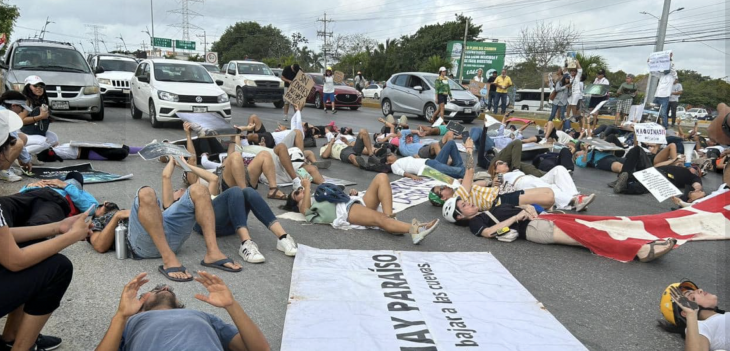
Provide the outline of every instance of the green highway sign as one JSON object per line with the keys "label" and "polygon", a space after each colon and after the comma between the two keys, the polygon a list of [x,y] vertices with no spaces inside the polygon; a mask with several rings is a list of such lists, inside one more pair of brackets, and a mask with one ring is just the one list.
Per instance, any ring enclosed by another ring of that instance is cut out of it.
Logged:
{"label": "green highway sign", "polygon": [[175,49],[191,50],[195,50],[195,42],[193,41],[175,40]]}
{"label": "green highway sign", "polygon": [[163,38],[153,37],[152,40],[152,45],[156,47],[172,47],[172,40],[167,38]]}
{"label": "green highway sign", "polygon": [[487,71],[491,69],[501,71],[504,65],[506,47],[506,43],[478,42],[467,42],[465,48],[462,41],[449,41],[447,44],[447,55],[451,60],[453,66],[451,70],[455,77],[459,76],[460,61],[462,56],[462,51],[464,54],[464,71],[463,78],[468,80],[475,76],[479,68],[483,69],[485,81],[489,78]]}

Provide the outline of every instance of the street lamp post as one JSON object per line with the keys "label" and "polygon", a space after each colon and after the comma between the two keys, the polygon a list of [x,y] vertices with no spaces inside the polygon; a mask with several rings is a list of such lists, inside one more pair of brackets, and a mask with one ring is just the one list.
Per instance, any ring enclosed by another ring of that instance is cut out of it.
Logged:
{"label": "street lamp post", "polygon": [[43,40],[46,32],[47,26],[49,24],[54,23],[56,22],[50,21],[48,16],[47,19],[41,31],[40,35],[40,39]]}

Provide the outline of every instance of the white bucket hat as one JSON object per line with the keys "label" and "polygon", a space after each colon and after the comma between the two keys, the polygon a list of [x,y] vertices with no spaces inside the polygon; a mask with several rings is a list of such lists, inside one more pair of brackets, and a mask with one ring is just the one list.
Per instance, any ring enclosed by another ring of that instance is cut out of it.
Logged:
{"label": "white bucket hat", "polygon": [[8,110],[0,110],[0,145],[4,144],[8,139],[10,133],[18,130],[24,125],[21,119],[15,112]]}

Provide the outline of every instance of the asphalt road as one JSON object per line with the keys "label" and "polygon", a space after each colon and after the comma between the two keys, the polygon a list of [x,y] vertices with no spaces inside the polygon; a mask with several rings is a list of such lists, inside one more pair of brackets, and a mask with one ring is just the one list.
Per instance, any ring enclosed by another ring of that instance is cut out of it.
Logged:
{"label": "asphalt road", "polygon": [[[300,243],[319,248],[421,250],[426,251],[489,251],[570,331],[591,350],[681,350],[683,341],[677,336],[665,333],[657,327],[660,294],[669,283],[688,277],[708,291],[721,293],[721,306],[729,306],[727,294],[730,290],[726,270],[730,263],[728,242],[688,243],[658,261],[646,264],[636,262],[621,263],[594,255],[582,248],[540,245],[524,241],[505,243],[474,237],[466,229],[444,223],[419,246],[412,245],[409,238],[392,236],[380,231],[339,231],[323,225],[311,225],[282,220],[282,225]],[[194,299],[192,295],[205,291],[198,283],[171,283],[156,271],[161,260],[117,260],[113,253],[96,254],[88,244],[81,242],[63,251],[75,265],[74,278],[61,306],[53,315],[42,333],[60,336],[65,340],[61,350],[92,350],[102,337],[114,312],[123,285],[139,272],[149,272],[150,286],[160,283],[170,283],[187,307],[212,312],[230,321],[225,313]],[[243,273],[220,273],[243,307],[263,331],[275,351],[280,348],[293,260],[275,249],[275,237],[251,217],[250,227],[253,237],[266,257],[266,262],[258,265],[244,263]],[[63,142],[74,140],[116,142],[140,147],[154,139],[178,139],[185,136],[180,125],[159,129],[152,129],[147,118],[132,120],[127,108],[108,107],[105,121],[97,123],[82,121],[78,123],[60,122],[50,125]],[[589,207],[588,215],[633,215],[666,212],[672,206],[668,203],[657,203],[651,195],[633,196],[615,196],[605,184],[615,178],[612,174],[592,169],[576,169],[574,177],[581,193],[598,193],[598,199]],[[136,189],[147,184],[160,191],[163,164],[131,156],[123,162],[93,162],[96,169],[119,174],[134,173],[132,180],[86,186],[100,201],[113,201],[130,208]],[[341,110],[336,116],[306,108],[303,120],[322,125],[335,118],[339,126],[378,130],[380,110],[364,108],[358,111]],[[256,113],[272,131],[283,114],[269,103],[256,107],[242,108],[234,107],[234,123],[243,125],[250,114]],[[199,270],[204,251],[203,238],[193,235],[184,246],[178,258],[192,271]],[[359,182],[357,188],[364,189],[374,175],[336,162],[323,174]],[[400,219],[409,221],[412,217],[424,221],[440,217],[440,211],[426,203],[399,214]],[[218,240],[223,252],[240,262],[237,236]],[[721,181],[718,175],[712,174],[706,177],[706,189],[716,189]],[[1,183],[0,193],[8,194],[20,188],[22,183]],[[280,201],[268,200],[277,215]],[[177,185],[182,185],[178,172],[174,178]],[[265,195],[266,186],[258,190]],[[82,162],[66,161],[64,165]]]}

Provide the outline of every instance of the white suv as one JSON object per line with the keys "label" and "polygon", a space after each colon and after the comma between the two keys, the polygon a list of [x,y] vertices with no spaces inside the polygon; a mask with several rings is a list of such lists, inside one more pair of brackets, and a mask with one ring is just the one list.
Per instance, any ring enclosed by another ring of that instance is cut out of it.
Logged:
{"label": "white suv", "polygon": [[130,85],[130,81],[133,76],[137,66],[137,61],[133,58],[123,55],[103,54],[93,56],[89,61],[99,83],[104,102],[108,102],[127,103],[129,99]]}
{"label": "white suv", "polygon": [[214,112],[229,122],[231,117],[231,107],[228,97],[213,79],[206,69],[196,62],[160,59],[147,59],[140,63],[130,83],[130,108],[133,119],[140,119],[144,110],[148,112],[152,126],[157,129],[165,122],[181,121],[176,114],[180,112],[191,112],[195,113]]}

